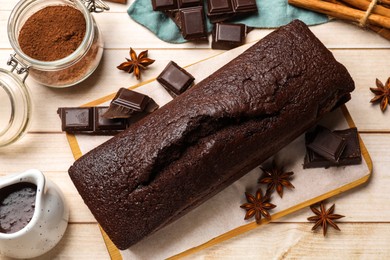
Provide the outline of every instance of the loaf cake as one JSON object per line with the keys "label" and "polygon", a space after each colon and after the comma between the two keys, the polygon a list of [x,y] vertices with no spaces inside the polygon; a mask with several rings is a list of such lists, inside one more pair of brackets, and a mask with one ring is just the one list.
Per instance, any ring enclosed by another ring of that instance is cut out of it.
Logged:
{"label": "loaf cake", "polygon": [[313,35],[305,24],[296,20],[270,34],[189,90],[142,120],[132,125],[125,131],[94,149],[77,160],[69,170],[70,177],[87,205],[104,230],[119,249],[125,249],[183,215],[220,191],[260,164],[314,125],[326,113],[350,99],[350,93],[354,88],[354,83],[345,67],[336,61],[330,51]]}

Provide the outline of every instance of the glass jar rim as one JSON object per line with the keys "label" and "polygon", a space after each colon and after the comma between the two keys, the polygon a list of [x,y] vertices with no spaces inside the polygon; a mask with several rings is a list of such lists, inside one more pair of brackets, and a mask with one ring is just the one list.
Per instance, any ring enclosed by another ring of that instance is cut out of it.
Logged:
{"label": "glass jar rim", "polygon": [[[49,70],[51,69],[56,70],[60,68],[64,68],[72,65],[84,56],[85,52],[85,47],[89,48],[92,44],[91,40],[93,32],[93,19],[88,8],[84,5],[83,1],[69,1],[75,4],[84,16],[86,23],[86,31],[83,40],[75,51],[69,55],[61,59],[53,61],[43,61],[35,59],[25,54],[21,49],[18,42],[16,28],[14,21],[18,19],[22,12],[31,4],[39,0],[20,0],[17,4],[13,9],[9,17],[8,22],[8,36],[10,43],[16,54],[24,60],[30,66],[37,69],[42,69]],[[47,6],[51,6],[49,3]]]}

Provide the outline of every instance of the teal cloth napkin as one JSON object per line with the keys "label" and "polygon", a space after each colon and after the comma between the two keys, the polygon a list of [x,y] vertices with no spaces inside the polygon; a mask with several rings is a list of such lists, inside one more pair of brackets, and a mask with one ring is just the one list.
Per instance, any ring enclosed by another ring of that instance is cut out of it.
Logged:
{"label": "teal cloth napkin", "polygon": [[[275,28],[286,24],[295,19],[299,19],[309,25],[319,24],[327,22],[328,20],[327,16],[291,6],[287,2],[287,0],[256,0],[259,12],[239,19],[233,20],[230,22],[237,23],[243,23],[250,27],[261,28]],[[137,0],[128,8],[128,13],[133,20],[149,29],[151,31],[159,38],[167,42],[174,43],[181,43],[186,42],[175,23],[167,16],[163,12],[153,11],[152,7],[151,0]],[[209,33],[212,29],[212,24],[207,20],[207,29]]]}

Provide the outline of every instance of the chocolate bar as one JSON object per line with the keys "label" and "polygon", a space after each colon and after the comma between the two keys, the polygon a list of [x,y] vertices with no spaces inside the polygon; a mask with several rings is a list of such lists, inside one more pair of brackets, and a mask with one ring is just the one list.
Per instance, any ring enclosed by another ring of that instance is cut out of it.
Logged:
{"label": "chocolate bar", "polygon": [[181,31],[184,39],[189,40],[200,40],[207,39],[207,34],[205,22],[205,17],[203,9],[203,6],[196,6],[187,8],[179,9],[179,16],[181,27]]}
{"label": "chocolate bar", "polygon": [[212,49],[219,49],[228,50],[239,46],[243,44],[245,40],[246,32],[246,25],[242,24],[235,24],[219,23],[215,23],[212,33],[212,43],[211,45]]}
{"label": "chocolate bar", "polygon": [[152,6],[154,11],[161,11],[173,9],[177,8],[177,0],[152,0]]}
{"label": "chocolate bar", "polygon": [[312,151],[333,162],[337,163],[345,147],[345,140],[341,137],[335,134],[327,128],[320,126],[318,126],[315,131],[315,135],[310,143],[307,144],[307,148],[311,149]]}
{"label": "chocolate bar", "polygon": [[212,23],[221,22],[229,19],[238,15],[250,13],[257,12],[258,8],[257,7],[256,0],[207,0],[208,11],[207,15]]}
{"label": "chocolate bar", "polygon": [[189,88],[194,81],[194,77],[189,73],[174,62],[170,61],[163,71],[161,73],[157,78],[157,81],[165,88],[169,91],[173,92],[176,96],[181,94]]}
{"label": "chocolate bar", "polygon": [[58,109],[57,113],[58,113],[62,121],[62,131],[70,133],[84,133],[100,135],[111,135],[119,133],[127,128],[127,121],[123,119],[106,119],[101,116],[109,107],[84,107],[80,108],[68,107],[63,107]]}
{"label": "chocolate bar", "polygon": [[[334,134],[338,135],[344,139],[346,144],[345,148],[340,157],[337,163],[329,160],[317,154],[311,150],[307,149],[304,161],[303,167],[304,169],[309,168],[323,168],[321,167],[327,168],[333,166],[342,166],[360,164],[362,160],[361,155],[360,145],[358,136],[358,132],[356,128],[351,128],[349,129],[333,131]],[[312,132],[305,135],[307,141],[312,138]]]}

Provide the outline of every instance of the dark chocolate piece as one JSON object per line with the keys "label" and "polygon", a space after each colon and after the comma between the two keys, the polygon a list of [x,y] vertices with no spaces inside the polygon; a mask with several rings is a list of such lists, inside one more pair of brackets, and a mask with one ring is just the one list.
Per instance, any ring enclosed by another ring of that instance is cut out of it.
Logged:
{"label": "dark chocolate piece", "polygon": [[203,9],[203,6],[195,6],[197,7],[192,7],[181,9],[179,10],[181,26],[181,31],[184,39],[189,40],[196,40],[207,39],[207,33],[205,23],[205,17]]}
{"label": "dark chocolate piece", "polygon": [[73,132],[89,131],[93,131],[93,109],[90,107],[84,107],[80,108],[62,108],[58,109],[58,113],[60,116],[62,120],[62,131]]}
{"label": "dark chocolate piece", "polygon": [[154,11],[162,11],[166,10],[175,9],[177,6],[177,0],[152,0],[152,6]]}
{"label": "dark chocolate piece", "polygon": [[239,46],[243,44],[245,39],[246,33],[246,25],[242,24],[235,24],[215,23],[212,34],[212,46],[211,44],[212,49],[219,49],[228,50]]}
{"label": "dark chocolate piece", "polygon": [[112,103],[118,105],[137,111],[143,111],[145,108],[150,99],[151,98],[146,95],[124,88],[121,88],[117,93],[113,100],[112,99]]}
{"label": "dark chocolate piece", "polygon": [[318,126],[316,129],[314,138],[311,142],[307,144],[307,147],[316,153],[320,155],[333,162],[337,163],[345,147],[345,140],[341,137],[333,133],[328,129],[324,127]]}
{"label": "dark chocolate piece", "polygon": [[122,119],[109,119],[105,118],[102,116],[108,109],[108,107],[95,107],[94,110],[94,131],[97,132],[111,131],[118,132],[118,130],[124,130],[127,128],[127,124],[126,120]]}
{"label": "dark chocolate piece", "polygon": [[177,95],[179,95],[189,88],[192,83],[193,83],[194,79],[194,77],[189,73],[174,62],[170,61],[163,71],[161,73],[157,78],[157,80],[163,87]]}
{"label": "dark chocolate piece", "polygon": [[202,0],[178,0],[178,7],[181,8],[189,7],[198,6],[202,5]]}
{"label": "dark chocolate piece", "polygon": [[215,14],[219,14],[223,13],[225,14],[233,12],[233,8],[232,5],[231,0],[209,0],[207,1],[208,9],[208,14],[212,15]]}
{"label": "dark chocolate piece", "polygon": [[[321,167],[327,168],[333,166],[340,166],[353,165],[360,164],[362,160],[361,155],[360,145],[358,136],[358,132],[356,128],[349,128],[351,129],[339,130],[332,132],[340,137],[344,138],[346,144],[345,148],[340,157],[337,163],[330,161],[309,149],[307,149],[303,167],[304,169],[309,168],[323,168]],[[310,138],[310,134],[306,134],[306,138]]]}
{"label": "dark chocolate piece", "polygon": [[108,107],[88,107],[80,108],[68,107],[63,108],[59,108],[57,112],[61,118],[62,122],[62,131],[70,133],[80,133],[100,135],[110,135],[119,133],[127,128],[127,119],[107,119],[102,117],[102,114],[105,113]]}
{"label": "dark chocolate piece", "polygon": [[[111,102],[109,108],[102,116],[108,119],[125,118],[129,118],[135,115],[135,114],[145,112],[147,114],[152,112],[158,108],[158,105],[148,96],[134,91],[123,88],[121,88],[117,93],[113,100]],[[150,111],[150,103],[157,107],[152,111]]]}
{"label": "dark chocolate piece", "polygon": [[235,12],[240,13],[255,12],[259,9],[257,9],[257,5],[255,0],[232,0],[232,5]]}
{"label": "dark chocolate piece", "polygon": [[339,160],[338,165],[343,165],[360,164],[362,160],[361,153],[359,138],[357,128],[351,128],[349,129],[333,131],[336,134],[340,136],[344,139],[346,143],[346,147],[341,155]]}

